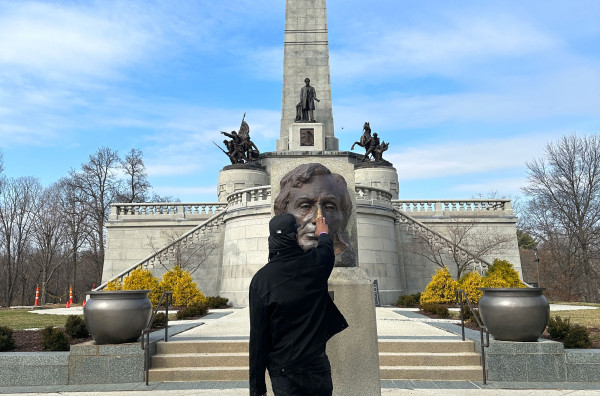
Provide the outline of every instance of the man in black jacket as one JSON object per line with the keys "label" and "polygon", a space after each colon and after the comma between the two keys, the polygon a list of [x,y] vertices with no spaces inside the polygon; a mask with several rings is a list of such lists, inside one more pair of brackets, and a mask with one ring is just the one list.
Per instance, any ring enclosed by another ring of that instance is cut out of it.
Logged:
{"label": "man in black jacket", "polygon": [[333,243],[328,234],[328,227],[324,218],[315,214],[316,232],[319,244],[306,252],[297,244],[297,225],[294,215],[287,213],[275,216],[269,223],[269,262],[255,274],[251,282],[249,295],[250,307],[250,396],[266,395],[265,370],[268,368],[275,396],[295,395],[331,395],[333,389],[330,364],[325,353],[327,340],[347,327],[347,323],[329,296],[326,284],[334,265]]}

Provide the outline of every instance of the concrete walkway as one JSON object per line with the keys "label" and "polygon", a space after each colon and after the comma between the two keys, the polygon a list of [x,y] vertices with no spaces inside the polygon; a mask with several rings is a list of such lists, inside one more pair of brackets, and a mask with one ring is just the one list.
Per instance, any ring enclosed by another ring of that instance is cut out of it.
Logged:
{"label": "concrete walkway", "polygon": [[[568,395],[578,396],[589,395],[600,395],[600,383],[525,383],[491,382],[484,386],[481,381],[450,381],[382,380],[382,395],[462,395],[537,395],[541,396]],[[120,395],[147,395],[151,394],[172,395],[216,395],[229,396],[248,395],[248,381],[229,381],[225,382],[173,382],[151,383],[148,387],[143,383],[123,384],[77,385],[5,388],[0,386],[0,394],[45,395],[99,395],[105,396]],[[394,307],[381,307],[376,309],[378,334],[379,339],[421,338],[456,339],[460,328],[454,333],[432,326],[433,322],[459,322],[455,320],[433,320],[417,314],[415,309],[402,309]],[[219,310],[201,319],[202,325],[173,336],[171,340],[202,339],[248,339],[249,333],[248,308]],[[73,314],[74,308],[55,310]]]}

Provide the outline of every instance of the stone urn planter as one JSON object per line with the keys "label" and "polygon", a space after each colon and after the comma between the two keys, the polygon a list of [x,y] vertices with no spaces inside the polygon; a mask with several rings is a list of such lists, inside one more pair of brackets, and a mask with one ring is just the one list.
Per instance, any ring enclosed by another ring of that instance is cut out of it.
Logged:
{"label": "stone urn planter", "polygon": [[548,301],[541,293],[546,288],[479,288],[483,291],[483,295],[479,301],[479,312],[484,324],[496,340],[527,342],[536,342],[541,336],[548,322],[550,310]]}
{"label": "stone urn planter", "polygon": [[85,322],[90,335],[96,344],[116,344],[136,341],[140,336],[142,331],[147,325],[152,313],[152,305],[148,297],[149,290],[120,290],[118,291],[91,291],[87,293],[90,297],[83,309]]}

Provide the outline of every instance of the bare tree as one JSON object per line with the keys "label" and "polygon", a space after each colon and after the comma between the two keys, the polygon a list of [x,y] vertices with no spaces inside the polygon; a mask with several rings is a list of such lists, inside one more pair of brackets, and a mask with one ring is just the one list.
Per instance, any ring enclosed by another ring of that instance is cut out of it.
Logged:
{"label": "bare tree", "polygon": [[527,185],[523,190],[530,198],[527,209],[528,231],[540,241],[543,248],[550,253],[551,259],[560,270],[559,276],[571,279],[574,294],[587,301],[598,301],[600,293],[600,138],[596,135],[580,137],[572,134],[546,146],[544,158],[536,159],[527,164],[529,176]]}
{"label": "bare tree", "polygon": [[121,167],[125,174],[125,185],[122,189],[118,197],[119,202],[135,203],[136,202],[145,202],[147,199],[147,192],[151,186],[147,179],[146,169],[142,158],[143,154],[141,150],[132,148],[130,151],[121,162]]}
{"label": "bare tree", "polygon": [[[441,242],[427,233],[417,233],[417,242],[410,251],[423,257],[440,267],[448,266],[455,267],[457,271],[457,278],[461,277],[466,270],[473,268],[476,260],[498,254],[509,247],[515,236],[500,233],[495,228],[482,223],[461,221],[457,219],[453,219],[440,228],[435,229],[446,238],[446,243]],[[466,250],[472,254],[467,254]]]}
{"label": "bare tree", "polygon": [[56,270],[61,266],[65,264],[67,257],[62,254],[65,249],[65,240],[66,226],[65,219],[61,204],[60,195],[60,187],[57,183],[45,189],[42,193],[39,206],[37,212],[34,213],[32,238],[35,243],[37,250],[38,265],[40,269],[41,280],[41,287],[40,304],[46,304],[47,283],[54,275]]}
{"label": "bare tree", "polygon": [[38,180],[31,177],[23,177],[15,179],[1,178],[0,183],[0,238],[2,255],[0,260],[3,282],[5,286],[3,298],[6,305],[11,305],[15,296],[17,281],[20,276],[23,280],[25,276],[24,270],[26,258],[31,249],[31,234],[33,227],[34,214],[38,209],[39,197],[42,189]]}
{"label": "bare tree", "polygon": [[82,165],[81,171],[71,170],[69,179],[73,186],[77,191],[90,216],[93,221],[93,237],[88,241],[94,255],[94,260],[99,272],[101,272],[104,256],[105,230],[105,223],[108,218],[110,205],[115,199],[118,192],[119,182],[116,173],[116,171],[120,164],[120,160],[117,151],[104,147],[99,149],[94,155],[90,155],[89,162]]}
{"label": "bare tree", "polygon": [[171,269],[174,264],[178,264],[183,269],[192,274],[198,270],[201,266],[218,247],[216,242],[209,236],[201,236],[191,241],[182,241],[178,238],[182,235],[173,230],[161,232],[161,237],[165,244],[159,245],[152,237],[148,237],[148,246],[152,249],[154,253],[158,253],[163,247],[173,245],[168,258],[160,254],[157,255],[158,262],[167,271]]}
{"label": "bare tree", "polygon": [[77,274],[80,263],[80,258],[81,250],[86,246],[91,234],[92,227],[90,214],[86,209],[85,198],[82,194],[80,189],[75,188],[73,182],[64,177],[58,183],[60,193],[58,197],[63,215],[65,242],[69,260],[69,283],[74,285],[74,292],[75,296],[82,292],[91,288],[92,284],[79,285]]}

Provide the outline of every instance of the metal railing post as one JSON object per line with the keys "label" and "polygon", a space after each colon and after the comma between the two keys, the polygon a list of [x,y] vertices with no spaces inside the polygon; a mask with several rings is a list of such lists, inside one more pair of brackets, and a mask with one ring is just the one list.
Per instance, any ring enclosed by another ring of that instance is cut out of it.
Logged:
{"label": "metal railing post", "polygon": [[153,312],[149,321],[146,327],[142,332],[141,343],[141,347],[144,351],[144,364],[145,380],[147,387],[149,384],[150,352],[150,336],[152,324],[158,312],[158,310],[163,303],[163,299],[165,302],[165,314],[166,318],[164,327],[165,331],[164,341],[168,343],[168,308],[172,303],[172,291],[164,291],[156,307]]}
{"label": "metal railing post", "polygon": [[[461,289],[456,291],[456,300],[459,305],[460,317],[461,317],[462,339],[464,342],[465,338],[464,313],[463,310],[464,301],[466,301],[469,309],[471,312],[478,326],[480,334],[481,356],[482,360],[483,376],[483,384],[486,385],[487,383],[486,365],[485,350],[486,347],[489,347],[489,333],[487,327],[482,324],[478,316],[478,314],[474,309],[465,291]],[[484,342],[484,338],[483,333],[486,332],[486,342]]]}

